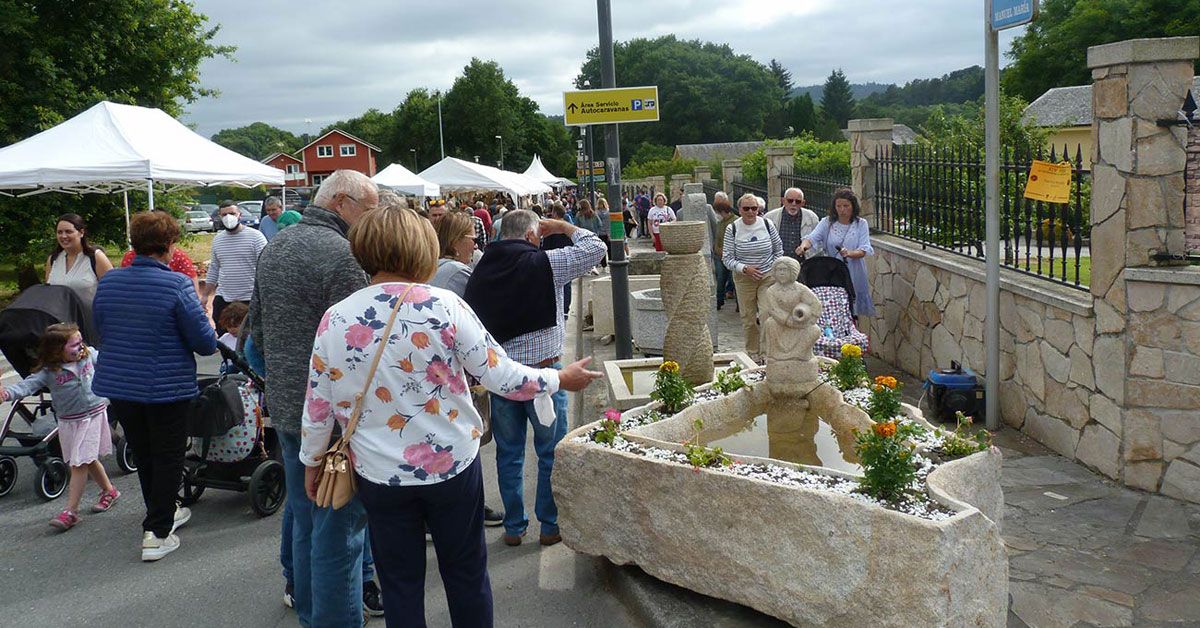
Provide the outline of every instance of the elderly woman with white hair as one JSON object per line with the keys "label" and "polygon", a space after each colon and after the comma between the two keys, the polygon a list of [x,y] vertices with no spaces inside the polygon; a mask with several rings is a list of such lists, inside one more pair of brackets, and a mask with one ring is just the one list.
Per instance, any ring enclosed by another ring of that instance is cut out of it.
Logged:
{"label": "elderly woman with white hair", "polygon": [[770,270],[774,263],[783,253],[782,241],[773,223],[759,216],[766,202],[748,192],[738,199],[737,208],[740,218],[731,222],[725,231],[722,249],[722,260],[726,268],[733,273],[739,311],[743,325],[746,351],[757,359],[760,353],[760,327],[758,319],[758,304],[761,291],[771,283]]}

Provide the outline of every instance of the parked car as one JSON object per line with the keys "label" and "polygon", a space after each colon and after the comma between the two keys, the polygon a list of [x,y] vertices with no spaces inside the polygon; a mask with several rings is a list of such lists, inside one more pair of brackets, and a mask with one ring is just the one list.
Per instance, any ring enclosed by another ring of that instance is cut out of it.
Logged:
{"label": "parked car", "polygon": [[237,203],[242,212],[241,223],[257,229],[261,220],[262,206],[262,201],[245,201]]}
{"label": "parked car", "polygon": [[185,212],[182,224],[183,230],[189,233],[200,232],[210,232],[214,230],[214,224],[211,217],[207,212],[199,210],[190,210]]}

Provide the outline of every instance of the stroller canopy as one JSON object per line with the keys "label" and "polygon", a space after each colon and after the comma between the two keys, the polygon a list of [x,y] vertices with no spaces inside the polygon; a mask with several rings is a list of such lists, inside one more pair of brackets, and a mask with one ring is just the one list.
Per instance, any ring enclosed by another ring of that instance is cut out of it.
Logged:
{"label": "stroller canopy", "polygon": [[854,312],[855,291],[847,264],[839,258],[827,256],[819,256],[804,260],[801,265],[799,281],[810,288],[829,286],[842,288],[846,292],[849,302],[849,311]]}
{"label": "stroller canopy", "polygon": [[38,343],[46,328],[52,324],[70,322],[78,324],[85,342],[89,344],[96,344],[98,339],[91,322],[90,314],[84,304],[69,287],[55,285],[39,284],[30,287],[19,294],[10,306],[0,312],[0,350],[20,375],[25,378],[32,370],[36,359]]}

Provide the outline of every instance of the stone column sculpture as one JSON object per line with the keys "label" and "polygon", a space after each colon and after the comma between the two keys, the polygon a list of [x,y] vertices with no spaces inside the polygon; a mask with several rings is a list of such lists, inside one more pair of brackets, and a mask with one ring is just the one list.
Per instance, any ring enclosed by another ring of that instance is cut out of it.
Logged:
{"label": "stone column sculpture", "polygon": [[712,278],[707,261],[701,252],[707,237],[707,224],[688,220],[661,224],[660,229],[661,239],[667,254],[663,261],[660,281],[663,305],[667,315],[667,327],[663,347],[664,360],[679,362],[681,375],[694,386],[712,381],[713,369],[711,334],[707,321],[711,303]]}

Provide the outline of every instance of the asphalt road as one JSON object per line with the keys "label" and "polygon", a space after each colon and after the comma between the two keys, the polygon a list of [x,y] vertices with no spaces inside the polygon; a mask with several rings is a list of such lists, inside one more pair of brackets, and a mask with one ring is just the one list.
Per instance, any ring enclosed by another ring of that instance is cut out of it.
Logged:
{"label": "asphalt road", "polygon": [[[111,478],[124,495],[112,512],[94,515],[87,512],[99,491],[90,483],[81,508],[83,521],[65,534],[52,529],[47,522],[65,506],[65,496],[47,504],[33,493],[34,466],[27,458],[19,461],[20,478],[10,495],[0,498],[0,625],[7,628],[88,625],[94,627],[158,626],[227,626],[290,627],[298,625],[293,612],[282,604],[283,581],[278,561],[279,515],[261,519],[252,513],[246,494],[209,489],[194,507],[192,521],[179,531],[181,548],[157,563],[140,562],[141,520],[144,514],[136,476],[122,474],[110,457],[105,462]],[[497,626],[579,626],[614,627],[639,625],[614,595],[608,579],[613,571],[604,561],[576,554],[562,544],[544,549],[533,540],[513,549],[502,544],[500,527],[486,529]],[[426,615],[430,626],[450,626],[432,544],[428,549]],[[482,449],[488,504],[500,505],[496,484],[494,444]],[[536,473],[535,457],[531,443],[526,456],[527,511],[531,513]],[[568,353],[575,346],[573,334],[566,342]],[[212,368],[212,360],[205,360],[200,369]]]}

